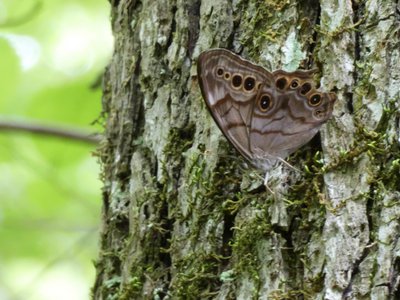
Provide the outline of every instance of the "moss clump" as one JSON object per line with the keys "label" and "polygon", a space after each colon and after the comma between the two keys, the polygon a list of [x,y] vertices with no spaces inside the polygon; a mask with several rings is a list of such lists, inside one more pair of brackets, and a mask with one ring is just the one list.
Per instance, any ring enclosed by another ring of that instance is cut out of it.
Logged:
{"label": "moss clump", "polygon": [[[256,0],[254,1],[240,3],[237,11],[240,13],[244,12],[244,15],[240,16],[241,21],[240,26],[242,31],[240,43],[246,46],[251,56],[257,57],[266,43],[267,42],[276,42],[279,36],[288,34],[287,28],[283,26],[277,26],[278,24],[282,24],[282,15],[284,10],[290,6],[290,1],[272,0]],[[288,27],[291,22],[287,22]]]}
{"label": "moss clump", "polygon": [[129,281],[121,287],[121,292],[118,296],[117,300],[126,300],[135,299],[138,297],[140,297],[143,285],[143,278],[144,280],[143,273],[140,277],[135,276],[131,277]]}
{"label": "moss clump", "polygon": [[235,267],[235,273],[243,274],[248,273],[257,286],[260,283],[259,272],[258,272],[261,265],[263,263],[258,255],[257,247],[259,246],[259,242],[265,240],[265,238],[273,233],[272,227],[266,212],[268,204],[263,203],[262,207],[252,216],[243,219],[241,224],[236,224],[233,239],[231,243],[232,251],[234,253]]}
{"label": "moss clump", "polygon": [[218,273],[220,262],[220,257],[210,254],[204,253],[194,253],[176,262],[174,267],[180,272],[175,275],[171,288],[173,299],[209,299],[217,294],[220,286],[220,281]]}

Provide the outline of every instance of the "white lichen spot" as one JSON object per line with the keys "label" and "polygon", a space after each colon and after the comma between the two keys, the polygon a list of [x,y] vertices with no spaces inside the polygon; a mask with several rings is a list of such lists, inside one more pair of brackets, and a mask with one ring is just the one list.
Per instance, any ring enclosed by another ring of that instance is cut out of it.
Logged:
{"label": "white lichen spot", "polygon": [[168,40],[167,36],[160,34],[159,34],[157,39],[157,43],[162,46],[165,46],[166,45]]}
{"label": "white lichen spot", "polygon": [[148,19],[142,23],[141,24],[139,34],[139,39],[144,47],[151,47],[155,42],[157,38],[157,34],[156,29],[158,28],[159,24],[158,19],[154,17],[152,21],[152,19]]}
{"label": "white lichen spot", "polygon": [[374,127],[378,125],[381,119],[383,112],[383,108],[382,104],[377,101],[375,101],[366,104],[370,113],[369,116],[369,122],[371,125],[372,123]]}
{"label": "white lichen spot", "polygon": [[283,47],[282,48],[282,52],[284,53],[283,64],[283,69],[290,72],[297,70],[300,63],[305,57],[305,52],[301,50],[301,45],[297,40],[295,31],[292,31],[288,36]]}
{"label": "white lichen spot", "polygon": [[230,282],[234,280],[235,278],[235,274],[233,270],[227,270],[229,271],[222,272],[220,275],[220,280],[223,282]]}

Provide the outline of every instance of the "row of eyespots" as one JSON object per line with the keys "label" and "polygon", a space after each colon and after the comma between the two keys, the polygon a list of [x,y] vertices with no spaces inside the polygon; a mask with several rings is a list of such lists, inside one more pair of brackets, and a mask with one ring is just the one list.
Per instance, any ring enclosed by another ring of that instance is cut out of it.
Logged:
{"label": "row of eyespots", "polygon": [[[283,90],[286,88],[287,84],[288,83],[286,78],[282,77],[276,80],[276,87],[281,90]],[[308,82],[306,82],[302,84],[300,88],[300,93],[303,95],[307,94],[311,89],[312,87],[310,83]],[[299,83],[298,79],[293,79],[290,83],[289,87],[292,89],[296,89],[299,87]]]}
{"label": "row of eyespots", "polygon": [[[262,95],[261,96],[258,101],[258,106],[261,112],[267,112],[273,105],[273,101],[270,95],[266,93]],[[321,102],[321,98],[319,94],[314,94],[308,99],[308,103],[312,106],[318,106]],[[321,119],[324,115],[322,111],[318,110],[317,109],[314,113],[314,114],[317,119]]]}
{"label": "row of eyespots", "polygon": [[218,77],[224,77],[226,81],[227,80],[231,80],[231,84],[234,89],[239,89],[243,87],[245,91],[250,92],[256,87],[256,82],[255,78],[251,76],[246,76],[243,80],[243,76],[239,74],[233,74],[232,77],[230,72],[226,72],[220,67],[216,69],[216,73]]}
{"label": "row of eyespots", "polygon": [[[226,72],[220,67],[216,69],[216,75],[219,77],[224,77],[225,80],[231,80],[231,84],[234,89],[239,89],[243,87],[246,91],[250,92],[254,89],[256,85],[256,81],[254,77],[250,76],[246,76],[244,80],[242,75],[236,73],[231,76],[230,72]],[[264,94],[259,97],[258,104],[259,109],[263,112],[268,111],[272,106],[273,102],[271,96],[268,94]],[[259,81],[257,84],[257,89],[261,89],[261,84]]]}
{"label": "row of eyespots", "polygon": [[[259,108],[262,112],[266,112],[268,110],[272,107],[273,103],[271,96],[268,94],[263,94],[259,99],[258,104]],[[313,94],[308,100],[309,105],[314,107],[319,105],[321,102],[321,96],[318,94]],[[315,113],[319,114],[322,112],[318,111]]]}
{"label": "row of eyespots", "polygon": [[[243,76],[239,74],[235,74],[234,73],[232,77],[230,72],[225,72],[223,68],[220,67],[216,69],[216,75],[219,77],[223,77],[227,80],[231,80],[231,84],[233,88],[238,89],[243,87],[246,91],[250,92],[254,89],[256,85],[256,81],[254,77],[248,75],[243,81]],[[265,94],[260,97],[258,105],[262,112],[266,112],[270,108],[271,108],[273,103],[271,98],[269,94]],[[310,106],[317,106],[321,104],[321,95],[317,93],[312,95],[308,98],[308,102]],[[287,82],[286,78],[282,77],[277,79],[276,84],[276,88],[283,90],[286,88]],[[306,82],[301,85],[299,92],[303,95],[305,95],[310,91],[312,87],[310,83]],[[291,89],[295,89],[299,88],[299,83],[298,79],[293,79],[289,85]],[[260,83],[257,84],[257,89],[261,88],[260,87]]]}
{"label": "row of eyespots", "polygon": [[[299,87],[299,83],[298,79],[293,79],[290,83],[289,88],[294,89],[300,88],[299,89],[300,94],[305,95],[309,92],[312,88],[311,84],[307,82],[304,83]],[[317,93],[312,95],[308,98],[308,101],[309,105],[313,106],[317,106],[321,104],[321,99],[322,101],[321,95]],[[276,80],[276,87],[279,89],[283,90],[287,87],[287,82],[286,78],[282,77]]]}

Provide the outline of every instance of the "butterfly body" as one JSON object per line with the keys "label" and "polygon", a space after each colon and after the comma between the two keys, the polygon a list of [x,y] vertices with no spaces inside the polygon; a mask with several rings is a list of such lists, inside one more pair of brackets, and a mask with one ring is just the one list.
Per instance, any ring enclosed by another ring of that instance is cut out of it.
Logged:
{"label": "butterfly body", "polygon": [[204,99],[214,119],[223,133],[239,152],[257,167],[266,171],[278,160],[282,160],[310,140],[331,116],[336,98],[335,94],[321,92],[316,89],[312,77],[314,71],[303,71],[299,70],[291,73],[280,70],[270,72],[260,66],[256,65],[225,49],[211,49],[200,54],[198,61],[198,74],[201,91]]}

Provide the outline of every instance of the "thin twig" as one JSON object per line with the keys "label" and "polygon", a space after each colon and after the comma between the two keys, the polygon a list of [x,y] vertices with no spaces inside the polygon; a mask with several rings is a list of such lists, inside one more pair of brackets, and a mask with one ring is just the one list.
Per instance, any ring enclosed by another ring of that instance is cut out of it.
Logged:
{"label": "thin twig", "polygon": [[50,125],[40,124],[34,121],[7,120],[0,119],[0,131],[17,131],[49,136],[67,139],[73,140],[80,141],[93,144],[98,144],[100,140],[100,135],[87,132],[83,129],[62,127],[54,125]]}

